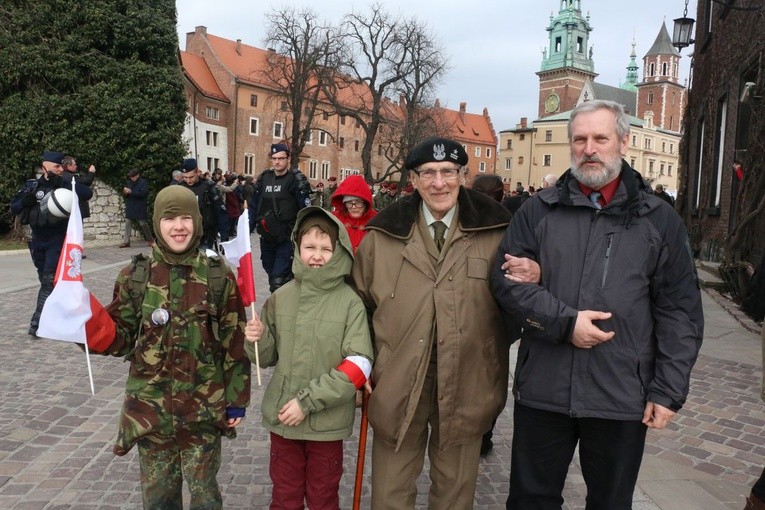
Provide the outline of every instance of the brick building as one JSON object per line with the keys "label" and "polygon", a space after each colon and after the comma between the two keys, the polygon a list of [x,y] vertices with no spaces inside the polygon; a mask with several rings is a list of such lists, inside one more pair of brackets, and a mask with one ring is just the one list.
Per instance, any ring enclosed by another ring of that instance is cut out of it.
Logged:
{"label": "brick building", "polygon": [[[763,205],[765,150],[765,107],[763,99],[765,92],[765,6],[761,0],[736,0],[724,3],[710,1],[699,2],[697,10],[692,85],[689,97],[682,148],[686,171],[683,176],[680,210],[690,228],[694,244],[699,256],[704,259],[721,260],[742,218],[747,217],[751,239],[750,245],[740,247],[739,254],[734,256],[756,264],[765,254],[765,214],[756,211],[757,204]],[[742,204],[750,204],[749,210],[741,212]]]}

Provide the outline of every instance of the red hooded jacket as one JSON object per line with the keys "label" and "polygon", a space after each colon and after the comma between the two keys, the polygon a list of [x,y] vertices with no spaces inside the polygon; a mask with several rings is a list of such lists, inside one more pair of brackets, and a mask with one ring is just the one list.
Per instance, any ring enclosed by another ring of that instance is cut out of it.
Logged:
{"label": "red hooded jacket", "polygon": [[[344,224],[349,235],[354,253],[358,247],[366,232],[363,228],[370,219],[375,216],[377,212],[372,208],[372,195],[368,185],[362,175],[351,175],[341,182],[337,189],[333,194],[331,200],[334,209],[333,214]],[[366,203],[366,212],[359,218],[352,218],[343,203],[343,198],[346,194],[361,198]]]}

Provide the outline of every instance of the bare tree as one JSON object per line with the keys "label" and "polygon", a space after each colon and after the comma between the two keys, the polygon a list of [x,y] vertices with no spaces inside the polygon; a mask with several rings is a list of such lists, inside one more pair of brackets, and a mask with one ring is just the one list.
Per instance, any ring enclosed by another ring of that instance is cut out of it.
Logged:
{"label": "bare tree", "polygon": [[[409,122],[407,110],[412,109],[411,121],[420,116],[414,112],[430,94],[446,67],[447,62],[425,26],[414,19],[407,20],[398,15],[394,16],[384,10],[381,4],[372,4],[367,13],[352,12],[344,17],[340,31],[345,42],[347,58],[337,68],[333,79],[327,82],[326,96],[337,113],[354,119],[366,135],[361,151],[362,168],[367,181],[372,182],[372,154],[375,143],[386,141],[386,154],[390,150],[389,161],[400,161],[402,137],[393,135]],[[405,147],[412,145],[411,137],[407,135],[403,137]],[[394,166],[390,166],[385,175],[395,172]]]}
{"label": "bare tree", "polygon": [[289,127],[289,139],[293,161],[296,165],[306,144],[310,138],[322,88],[322,82],[332,76],[326,71],[339,66],[340,43],[332,26],[319,20],[317,15],[310,7],[298,11],[290,6],[270,12],[266,16],[268,28],[265,43],[274,52],[269,52],[267,66],[262,72],[264,78],[276,92],[276,99],[285,103],[285,126]]}

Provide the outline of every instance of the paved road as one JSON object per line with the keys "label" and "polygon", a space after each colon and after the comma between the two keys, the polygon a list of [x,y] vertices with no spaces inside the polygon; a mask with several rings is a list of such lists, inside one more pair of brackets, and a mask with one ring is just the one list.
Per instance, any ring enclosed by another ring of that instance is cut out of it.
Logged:
{"label": "paved road", "polygon": [[[111,453],[127,368],[121,359],[92,357],[96,394],[90,395],[84,354],[77,347],[61,342],[32,339],[25,334],[37,290],[36,276],[26,253],[0,254],[0,481],[0,509],[140,509],[137,459],[134,452],[122,458]],[[703,294],[707,327],[704,345],[691,382],[691,394],[678,419],[666,430],[650,433],[634,503],[635,510],[717,510],[742,508],[745,495],[765,464],[765,407],[758,397],[761,378],[759,336],[754,333],[755,325],[742,319],[748,330],[725,309],[731,306],[717,294]],[[224,492],[224,507],[230,509],[266,508],[269,500],[268,437],[258,420],[259,404],[270,373],[264,372],[264,387],[254,386],[249,415],[236,440],[224,442],[224,464],[218,477]],[[496,449],[481,463],[475,509],[503,509],[508,486],[512,415],[510,407],[502,413],[495,430]],[[115,275],[140,248],[122,250],[112,246],[85,246],[84,283],[103,302],[109,301]],[[341,508],[351,507],[357,435],[346,442],[345,471],[341,487]],[[584,508],[584,483],[575,460],[565,489],[566,509]],[[267,297],[267,282],[255,253],[255,265],[259,304]],[[419,477],[418,508],[426,508],[427,475]],[[364,485],[364,508],[368,508],[369,480]]]}

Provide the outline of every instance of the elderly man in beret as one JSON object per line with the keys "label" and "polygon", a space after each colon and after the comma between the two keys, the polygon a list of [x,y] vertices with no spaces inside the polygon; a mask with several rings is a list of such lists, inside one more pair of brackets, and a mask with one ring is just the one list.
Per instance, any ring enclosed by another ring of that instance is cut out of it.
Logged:
{"label": "elderly man in beret", "polygon": [[510,213],[489,197],[461,186],[462,171],[469,159],[461,143],[442,138],[431,138],[415,147],[404,162],[413,175],[414,193],[388,205],[366,224],[368,232],[357,251],[353,272],[354,282],[371,315],[376,361],[371,378],[374,388],[369,401],[369,421],[374,431],[372,458],[372,509],[412,509],[415,503],[417,482],[427,449],[430,462],[429,509],[472,509],[480,455],[481,439],[503,407],[507,396],[509,342],[514,336],[492,296],[488,278],[501,239],[510,220]]}

